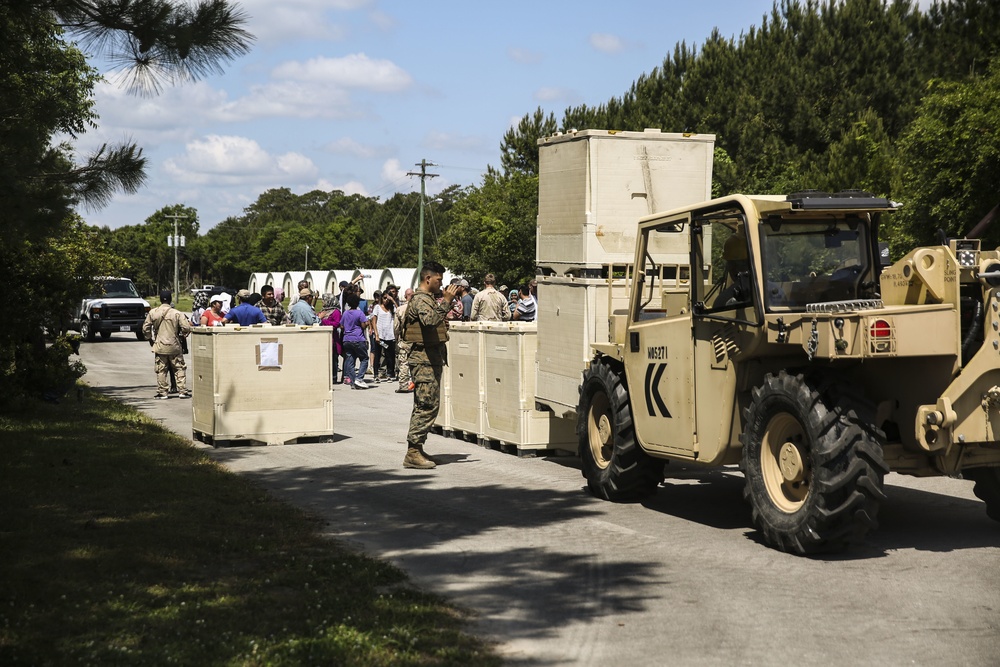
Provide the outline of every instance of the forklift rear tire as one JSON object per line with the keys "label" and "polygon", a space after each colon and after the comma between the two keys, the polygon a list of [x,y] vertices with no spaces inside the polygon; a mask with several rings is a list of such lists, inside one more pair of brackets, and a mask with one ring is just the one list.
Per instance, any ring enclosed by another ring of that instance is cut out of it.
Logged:
{"label": "forklift rear tire", "polygon": [[753,390],[742,440],[743,452],[741,467],[745,477],[744,497],[752,506],[753,523],[768,544],[784,551],[801,554],[840,550],[862,539],[871,530],[877,527],[877,516],[880,504],[885,498],[882,488],[886,468],[882,451],[883,433],[858,415],[870,412],[868,402],[831,381],[821,384],[781,371],[776,375],[768,374],[760,387]]}
{"label": "forklift rear tire", "polygon": [[615,502],[634,500],[652,494],[663,479],[663,463],[651,457],[642,450],[636,440],[628,394],[621,378],[607,363],[594,362],[584,374],[578,413],[578,433],[583,476],[587,479],[589,489],[597,497]]}
{"label": "forklift rear tire", "polygon": [[973,493],[986,504],[987,515],[994,520],[1000,521],[1000,468],[980,468],[963,471],[963,477],[974,481]]}

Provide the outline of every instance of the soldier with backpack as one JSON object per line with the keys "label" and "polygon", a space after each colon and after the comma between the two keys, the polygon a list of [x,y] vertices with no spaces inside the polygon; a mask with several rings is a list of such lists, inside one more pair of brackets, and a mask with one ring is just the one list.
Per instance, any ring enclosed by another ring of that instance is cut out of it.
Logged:
{"label": "soldier with backpack", "polygon": [[154,399],[169,399],[170,381],[170,370],[174,373],[180,398],[190,398],[191,394],[186,381],[186,367],[183,355],[185,338],[192,329],[192,325],[186,316],[172,307],[172,294],[168,289],[160,292],[161,304],[149,312],[144,322],[142,330],[145,338],[149,341],[155,357],[154,364],[157,380],[157,392]]}

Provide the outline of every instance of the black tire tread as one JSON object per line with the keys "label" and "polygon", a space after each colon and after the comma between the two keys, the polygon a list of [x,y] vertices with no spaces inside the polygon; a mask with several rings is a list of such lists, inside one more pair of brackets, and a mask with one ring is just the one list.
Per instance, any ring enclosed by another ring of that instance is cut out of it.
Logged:
{"label": "black tire tread", "polygon": [[[751,505],[753,525],[762,533],[766,542],[782,550],[800,554],[839,550],[862,539],[867,532],[876,528],[879,505],[884,501],[883,479],[888,470],[882,455],[883,432],[873,425],[873,408],[867,401],[845,384],[828,377],[814,379],[781,371],[776,375],[768,374],[761,386],[752,391],[753,400],[746,413],[746,429],[741,438],[745,453],[739,465],[745,476],[744,497]],[[786,399],[797,407],[796,416],[813,435],[811,452],[812,474],[809,496],[801,508],[793,514],[785,514],[772,504],[768,496],[754,458],[759,457],[761,433],[755,433],[756,425],[766,425],[770,417],[766,403],[777,396]]]}
{"label": "black tire tread", "polygon": [[[608,363],[594,362],[585,372],[580,391],[577,428],[583,476],[587,479],[590,491],[597,497],[614,502],[633,501],[645,497],[654,492],[662,480],[663,464],[643,451],[636,440],[627,390],[620,374],[614,371]],[[603,391],[608,397],[610,410],[614,417],[614,444],[611,460],[606,468],[600,468],[594,461],[590,450],[588,428],[588,415],[592,397],[599,391]]]}
{"label": "black tire tread", "polygon": [[1000,468],[977,468],[963,471],[963,477],[974,481],[973,493],[985,503],[987,515],[995,521],[1000,521]]}

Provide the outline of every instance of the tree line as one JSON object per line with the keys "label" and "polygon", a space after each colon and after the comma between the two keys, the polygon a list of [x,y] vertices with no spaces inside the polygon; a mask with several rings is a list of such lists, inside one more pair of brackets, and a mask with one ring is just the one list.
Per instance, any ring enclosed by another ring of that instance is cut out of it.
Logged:
{"label": "tree line", "polygon": [[[488,271],[515,285],[532,276],[537,208],[538,138],[569,129],[663,130],[711,133],[717,135],[713,196],[737,192],[767,194],[813,189],[832,191],[863,189],[904,202],[903,210],[881,232],[897,256],[917,244],[936,242],[939,228],[952,237],[967,231],[997,204],[996,140],[998,73],[994,62],[1000,38],[1000,3],[981,0],[938,2],[923,13],[909,0],[848,0],[830,2],[783,0],[756,26],[733,38],[715,32],[697,48],[681,42],[650,72],[641,74],[622,95],[595,106],[580,105],[565,109],[560,120],[539,108],[527,114],[501,138],[499,169],[490,168],[479,185],[442,192],[426,237],[426,255],[440,259],[454,271],[479,281]],[[308,243],[311,267],[410,266],[416,264],[416,194],[396,195],[383,201],[336,191],[296,195],[283,188],[267,191],[241,214],[223,221],[188,245],[183,268],[192,281],[241,284],[252,271],[304,267],[304,248]],[[139,283],[150,287],[171,282],[172,256],[159,237],[157,249],[118,237],[110,246],[130,260]],[[159,214],[138,227],[112,231],[111,237],[143,236],[142,227],[151,227],[160,238],[167,235]],[[1000,227],[985,232],[988,242],[1000,242]]]}
{"label": "tree line", "polygon": [[[600,128],[640,131],[646,127],[717,134],[713,194],[735,193],[778,194],[808,189],[835,191],[860,188],[901,201],[905,207],[883,231],[897,256],[914,245],[936,242],[938,228],[951,237],[968,231],[1000,202],[1000,138],[1000,110],[996,103],[1000,90],[1000,3],[989,0],[956,0],[935,3],[924,13],[910,0],[845,0],[828,2],[781,0],[761,22],[734,39],[714,32],[698,49],[679,42],[658,67],[640,76],[622,95],[595,106],[582,105],[566,108],[560,120],[538,108],[506,133],[501,144],[501,164],[505,174],[538,174],[537,139],[558,130]],[[994,247],[1000,240],[1000,225],[986,231],[985,238]]]}
{"label": "tree line", "polygon": [[223,64],[249,51],[253,37],[244,29],[245,17],[237,6],[224,0],[200,0],[194,3],[163,0],[20,0],[0,3],[0,224],[4,230],[0,251],[0,277],[16,302],[0,333],[0,391],[5,409],[16,409],[23,396],[42,393],[55,396],[83,372],[79,365],[68,365],[69,345],[64,339],[47,346],[46,334],[60,333],[73,306],[90,291],[92,276],[118,274],[128,270],[128,255],[118,254],[102,242],[102,233],[86,224],[80,212],[104,206],[116,192],[134,193],[146,182],[146,159],[135,143],[105,144],[88,155],[77,155],[72,142],[76,137],[97,124],[92,93],[102,74],[87,61],[86,50],[117,63],[127,89],[139,95],[153,95],[163,86],[220,72]]}
{"label": "tree line", "polygon": [[[881,231],[897,257],[914,245],[937,242],[938,231],[959,236],[996,209],[1000,179],[1000,3],[990,0],[936,2],[924,12],[909,0],[780,0],[758,25],[733,38],[715,32],[700,45],[676,44],[659,65],[642,74],[623,93],[600,104],[568,107],[559,117],[540,108],[527,113],[500,140],[499,168],[490,167],[479,184],[446,190],[428,212],[424,253],[477,282],[488,271],[515,285],[533,275],[539,137],[570,129],[665,130],[716,134],[713,195],[862,188],[905,204]],[[4,3],[0,8],[0,211],[7,241],[0,246],[0,271],[33,307],[0,333],[0,385],[41,350],[41,330],[58,330],[60,318],[87,289],[85,276],[128,272],[147,292],[172,281],[173,251],[165,244],[178,214],[180,233],[188,237],[182,274],[190,281],[240,285],[252,270],[297,269],[309,244],[310,267],[415,266],[417,194],[398,194],[385,199],[318,191],[297,195],[285,187],[266,191],[240,215],[225,219],[202,235],[197,211],[178,203],[157,210],[142,224],[114,230],[89,227],[82,216],[117,192],[135,192],[145,180],[145,159],[136,145],[105,146],[80,160],[68,140],[96,124],[91,93],[99,75],[72,40],[100,46],[130,63],[128,86],[138,94],[152,94],[175,78],[196,78],[247,51],[252,41],[237,6],[224,0],[201,0],[194,5],[163,0],[53,0],[31,3]],[[1000,227],[993,225],[982,234],[988,246],[1000,243]]]}

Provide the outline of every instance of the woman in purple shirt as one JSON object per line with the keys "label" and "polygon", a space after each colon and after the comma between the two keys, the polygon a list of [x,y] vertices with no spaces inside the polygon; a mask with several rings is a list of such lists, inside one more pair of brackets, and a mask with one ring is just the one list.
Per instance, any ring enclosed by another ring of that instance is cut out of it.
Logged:
{"label": "woman in purple shirt", "polygon": [[[363,311],[359,310],[360,295],[353,291],[345,296],[345,305],[347,309],[341,317],[341,325],[343,329],[343,347],[345,354],[345,364],[344,373],[351,381],[352,389],[368,389],[367,385],[363,379],[369,364],[369,357],[366,330],[369,319]],[[355,368],[360,359],[360,369]]]}

